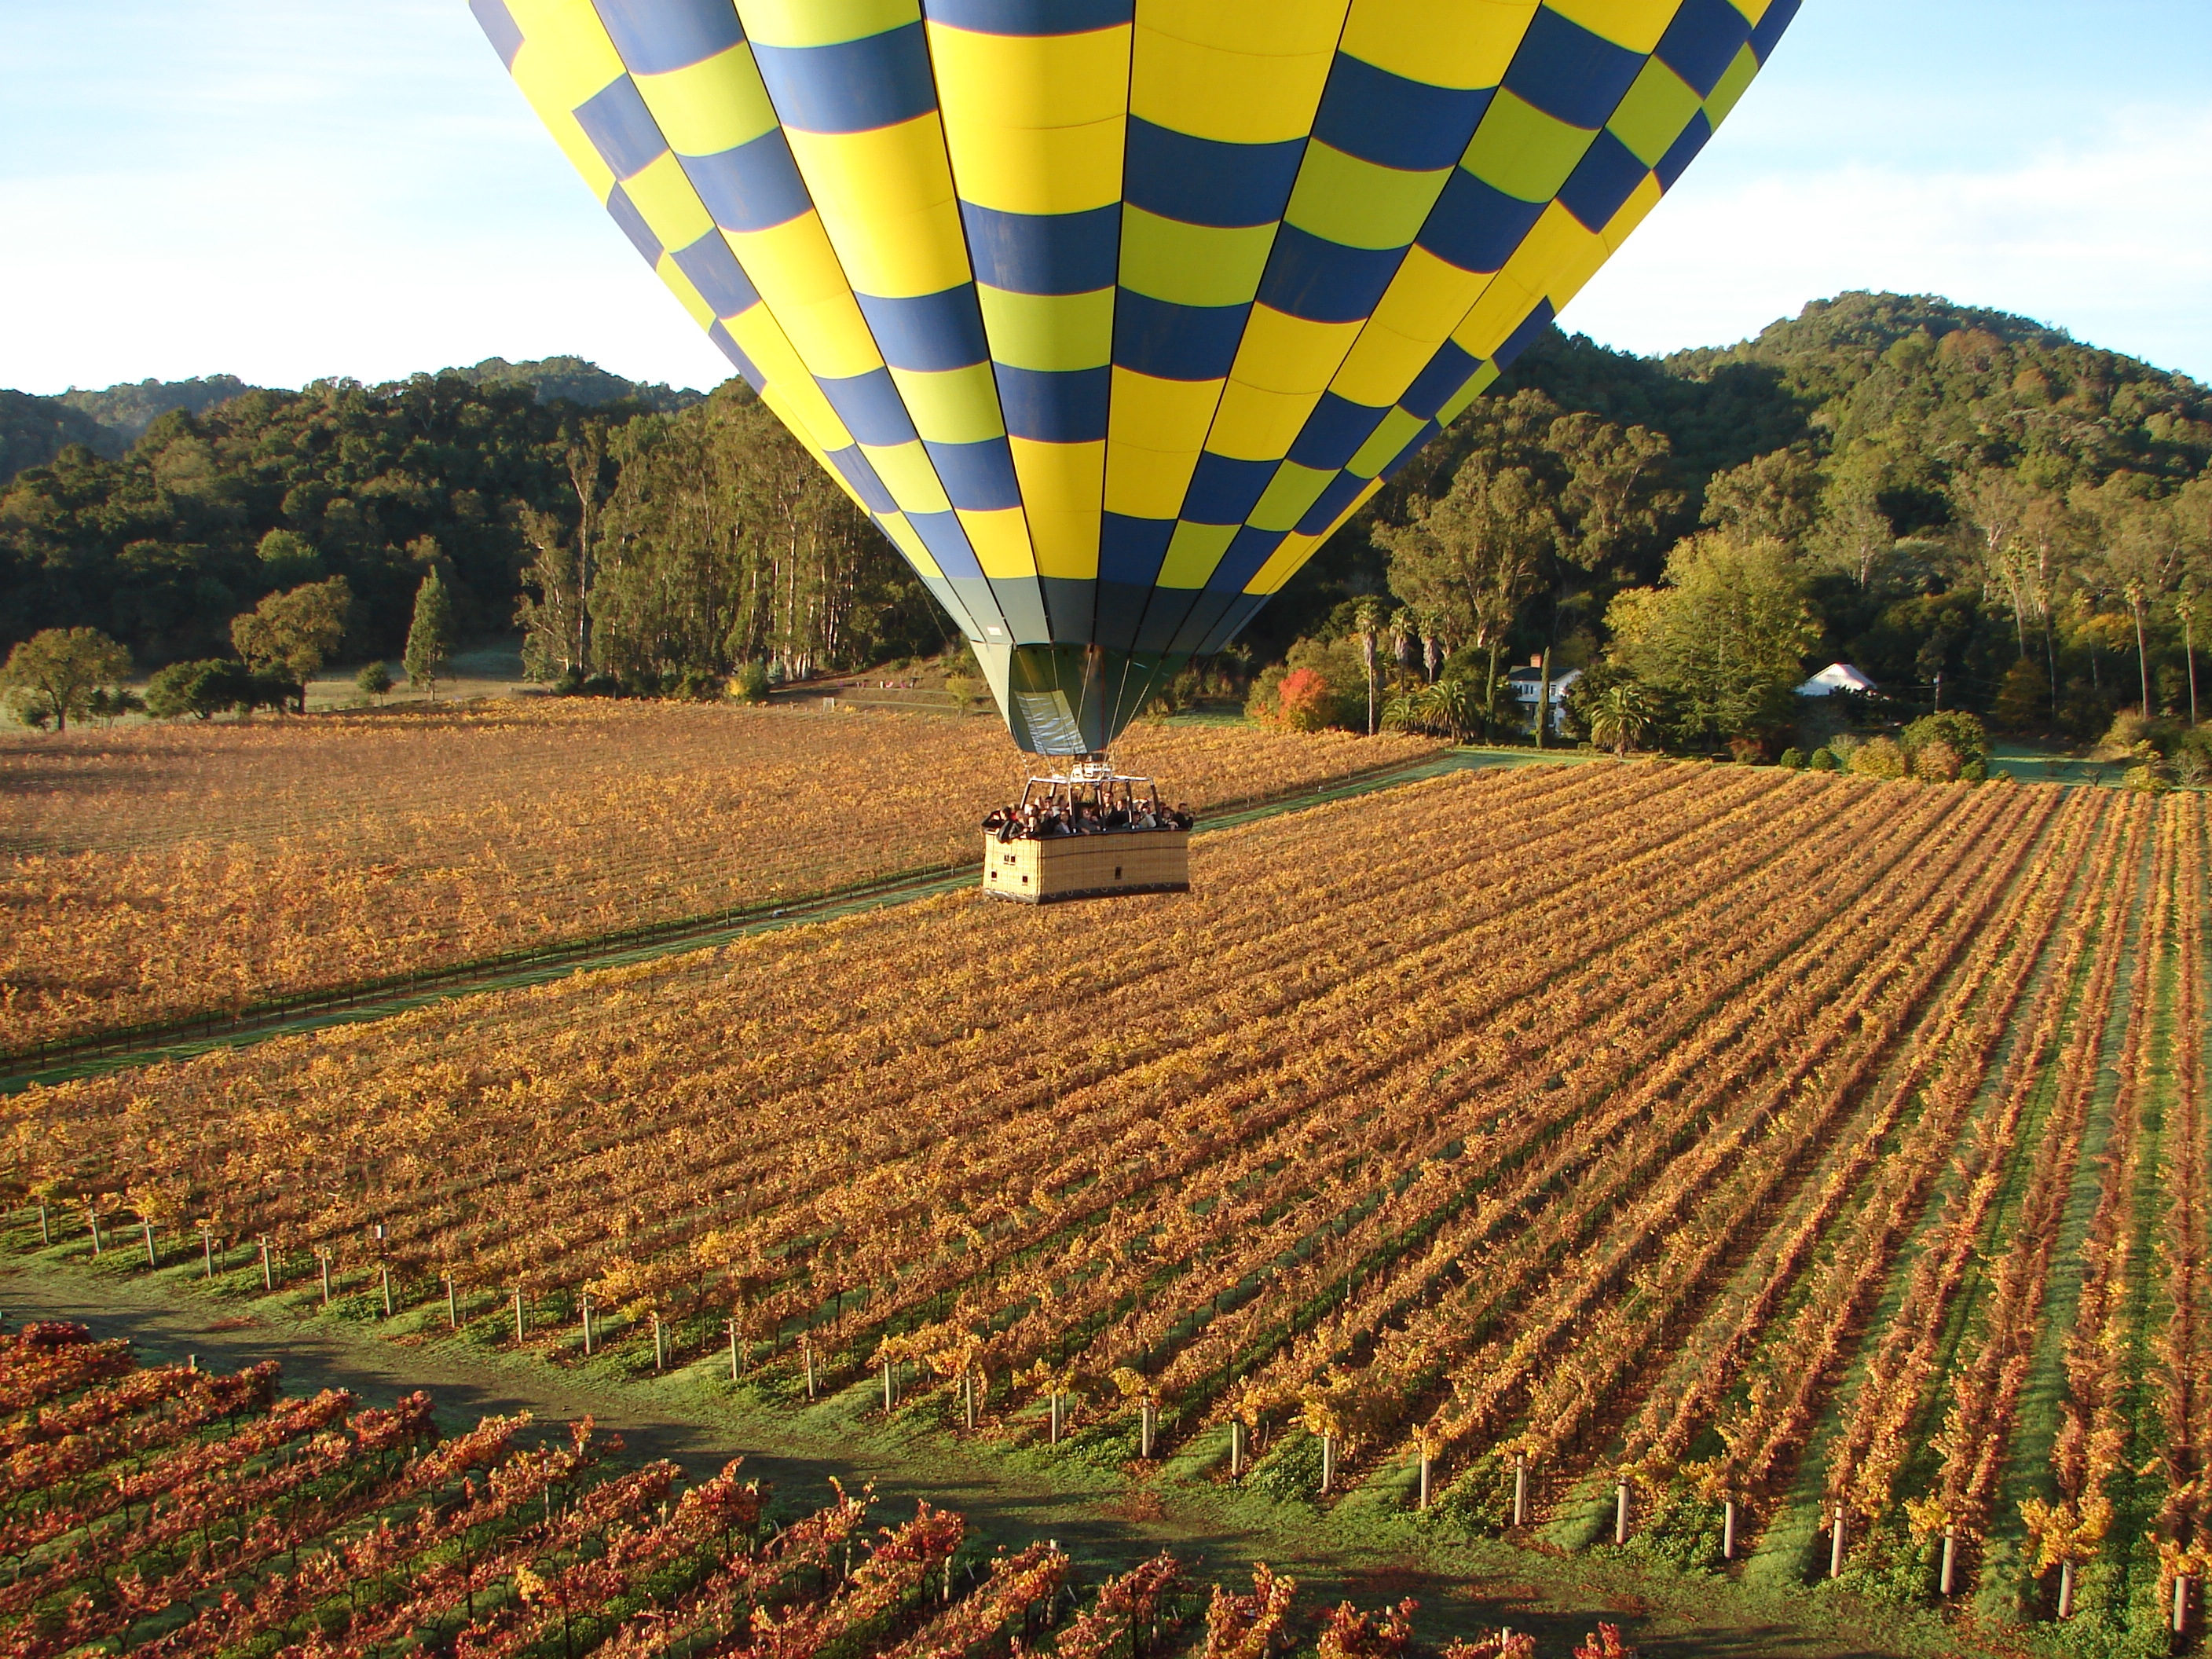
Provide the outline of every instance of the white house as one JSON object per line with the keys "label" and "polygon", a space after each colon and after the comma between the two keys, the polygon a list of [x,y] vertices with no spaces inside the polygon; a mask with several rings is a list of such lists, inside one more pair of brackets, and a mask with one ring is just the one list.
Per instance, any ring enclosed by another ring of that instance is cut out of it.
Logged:
{"label": "white house", "polygon": [[1798,696],[1823,698],[1839,691],[1863,695],[1874,693],[1876,690],[1875,683],[1854,666],[1842,663],[1832,663],[1796,689]]}
{"label": "white house", "polygon": [[[1541,671],[1540,666],[1510,668],[1505,677],[1515,697],[1532,711],[1538,699]],[[1582,677],[1580,669],[1566,669],[1554,672],[1550,683],[1550,703],[1555,712],[1564,706],[1567,689]]]}

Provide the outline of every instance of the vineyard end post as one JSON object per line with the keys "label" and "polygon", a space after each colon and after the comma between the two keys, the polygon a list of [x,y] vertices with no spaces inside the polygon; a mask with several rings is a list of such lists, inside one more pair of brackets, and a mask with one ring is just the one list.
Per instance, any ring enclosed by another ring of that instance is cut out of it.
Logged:
{"label": "vineyard end post", "polygon": [[1152,1458],[1155,1425],[1153,1403],[1147,1398],[1140,1403],[1140,1457],[1148,1462]]}
{"label": "vineyard end post", "polygon": [[142,1218],[143,1236],[149,1268],[152,1270],[158,1267],[154,1235],[154,1224],[150,1218]]}
{"label": "vineyard end post", "polygon": [[1846,1510],[1840,1500],[1835,1506],[1832,1517],[1829,1577],[1832,1579],[1839,1578],[1843,1569],[1846,1551]]}
{"label": "vineyard end post", "polygon": [[1325,1494],[1331,1491],[1334,1483],[1334,1437],[1331,1433],[1322,1436],[1322,1465],[1321,1490]]}
{"label": "vineyard end post", "polygon": [[883,1364],[881,1381],[884,1411],[888,1418],[893,1408],[893,1384],[891,1363],[887,1359]]}
{"label": "vineyard end post", "polygon": [[1424,1512],[1429,1508],[1431,1500],[1431,1455],[1424,1448],[1419,1454],[1419,1487],[1418,1508]]}
{"label": "vineyard end post", "polygon": [[1231,1421],[1231,1475],[1232,1479],[1241,1478],[1243,1447],[1243,1424],[1240,1421]]}
{"label": "vineyard end post", "polygon": [[387,1320],[393,1317],[395,1312],[391,1278],[388,1263],[381,1267],[381,1280],[384,1316]]}
{"label": "vineyard end post", "polygon": [[2073,1608],[2074,1589],[2074,1576],[2073,1563],[2069,1559],[2062,1562],[2057,1617],[2061,1621],[2069,1620]]}
{"label": "vineyard end post", "polygon": [[1939,1595],[1947,1599],[1954,1594],[1955,1579],[1954,1574],[1956,1535],[1954,1526],[1947,1525],[1944,1531],[1941,1569]]}
{"label": "vineyard end post", "polygon": [[730,1380],[735,1384],[739,1379],[739,1367],[736,1318],[732,1317],[726,1322],[728,1336],[728,1353]]}
{"label": "vineyard end post", "polygon": [[331,1251],[326,1248],[318,1252],[322,1308],[327,1310],[330,1305],[331,1297]]}
{"label": "vineyard end post", "polygon": [[1723,1558],[1724,1562],[1732,1562],[1735,1556],[1736,1519],[1736,1504],[1734,1498],[1724,1500],[1723,1511]]}
{"label": "vineyard end post", "polygon": [[665,1359],[662,1319],[655,1310],[651,1316],[653,1339],[656,1373],[665,1370]]}
{"label": "vineyard end post", "polygon": [[802,1338],[806,1391],[807,1397],[810,1402],[816,1399],[817,1385],[814,1357],[811,1350],[811,1337]]}
{"label": "vineyard end post", "polygon": [[514,1304],[515,1340],[519,1345],[525,1340],[525,1316],[523,1291],[519,1287],[514,1293]]}
{"label": "vineyard end post", "polygon": [[444,1275],[447,1292],[449,1328],[456,1332],[461,1328],[459,1316],[457,1287],[453,1275],[448,1273]]}
{"label": "vineyard end post", "polygon": [[1625,1479],[1616,1484],[1615,1546],[1624,1546],[1628,1542],[1630,1522],[1630,1484]]}
{"label": "vineyard end post", "polygon": [[1525,1524],[1528,1492],[1528,1468],[1525,1453],[1516,1453],[1515,1462],[1515,1479],[1512,1515],[1512,1524],[1516,1529]]}
{"label": "vineyard end post", "polygon": [[580,1296],[580,1319],[584,1352],[587,1358],[594,1352],[591,1304],[587,1294]]}
{"label": "vineyard end post", "polygon": [[47,1204],[42,1200],[39,1206],[39,1212],[42,1245],[49,1246],[52,1243]]}
{"label": "vineyard end post", "polygon": [[212,1243],[211,1232],[204,1227],[201,1231],[204,1255],[204,1279],[212,1279]]}
{"label": "vineyard end post", "polygon": [[2172,1613],[2172,1628],[2173,1635],[2179,1636],[2185,1634],[2186,1627],[2189,1590],[2191,1581],[2187,1575],[2177,1574],[2174,1579]]}
{"label": "vineyard end post", "polygon": [[101,1255],[102,1244],[99,1224],[99,1216],[96,1209],[88,1211],[94,1257],[97,1259]]}
{"label": "vineyard end post", "polygon": [[273,1292],[274,1287],[273,1263],[268,1236],[264,1235],[260,1236],[259,1247],[265,1291]]}

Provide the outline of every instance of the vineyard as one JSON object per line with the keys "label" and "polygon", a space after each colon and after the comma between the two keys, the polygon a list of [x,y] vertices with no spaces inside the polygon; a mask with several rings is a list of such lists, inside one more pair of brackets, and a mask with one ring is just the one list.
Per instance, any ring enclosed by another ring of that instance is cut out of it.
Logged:
{"label": "vineyard", "polygon": [[[996,724],[910,715],[732,709],[658,703],[545,701],[474,706],[441,716],[131,727],[0,741],[0,902],[11,924],[0,940],[0,1050],[165,1018],[235,1011],[270,997],[435,969],[512,951],[791,899],[973,856],[975,824],[1021,769]],[[1429,752],[1430,742],[1139,723],[1121,758],[1194,804],[1216,804],[1286,792]]]}
{"label": "vineyard", "polygon": [[1208,836],[1197,893],[1012,916],[961,895],[337,1031],[25,1094],[3,1108],[15,1245],[115,1273],[147,1272],[617,1376],[694,1365],[773,1402],[822,1399],[1113,1466],[1177,1466],[1306,1504],[1382,1493],[1436,1524],[1922,1603],[1960,1603],[2150,1650],[2201,1626],[2212,1515],[2212,1306],[2208,1306],[2202,802],[2043,787],[1934,786],[1725,766],[1649,763],[1462,774]]}
{"label": "vineyard", "polygon": [[[1293,1628],[1295,1582],[1258,1567],[1252,1591],[1194,1599],[1182,1568],[1165,1553],[1079,1593],[1069,1556],[1049,1541],[986,1553],[969,1539],[962,1516],[923,1504],[911,1521],[872,1528],[866,1490],[779,1524],[768,1515],[769,1493],[733,1463],[693,1484],[666,1460],[626,1467],[586,1419],[558,1440],[532,1435],[527,1415],[486,1418],[465,1433],[441,1437],[422,1393],[377,1410],[335,1389],[307,1399],[279,1397],[273,1361],[225,1377],[181,1366],[137,1368],[125,1342],[93,1342],[81,1327],[45,1323],[0,1340],[0,1397],[9,1462],[0,1489],[0,1527],[15,1575],[0,1591],[0,1634],[17,1659],[89,1650],[135,1651],[168,1659],[247,1652],[331,1658],[413,1651],[489,1656],[753,1654],[762,1659],[977,1659],[1024,1652],[1059,1659],[1133,1659],[1185,1650],[1204,1659],[1266,1655]],[[1319,1650],[1329,1659],[1400,1659],[1409,1649],[1411,1602],[1371,1615],[1345,1605],[1321,1614]],[[1451,1641],[1443,1659],[1534,1655],[1525,1638]]]}

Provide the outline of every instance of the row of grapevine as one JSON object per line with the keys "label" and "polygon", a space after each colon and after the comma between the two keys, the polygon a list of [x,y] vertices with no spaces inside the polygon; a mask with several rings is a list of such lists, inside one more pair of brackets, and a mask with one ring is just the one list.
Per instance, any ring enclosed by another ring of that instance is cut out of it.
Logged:
{"label": "row of grapevine", "polygon": [[[1966,789],[1647,762],[1459,775],[1223,834],[1200,892],[1092,914],[1006,912],[951,898],[326,1034],[27,1094],[0,1109],[6,1170],[21,1196],[13,1241],[117,1273],[157,1270],[246,1301],[264,1298],[623,1374],[696,1364],[792,1403],[850,1389],[846,1410],[924,1413],[967,1432],[1134,1462],[1211,1449],[1221,1475],[1334,1492],[1403,1478],[1409,1504],[1448,1492],[1449,1514],[1558,1515],[1613,1483],[1694,1509],[1738,1554],[1805,1482],[1838,1523],[1835,1569],[1875,1528],[1948,1541],[1945,1590],[1971,1587],[1992,1530],[2013,1527],[2019,1402],[2054,1306],[2080,1306],[2066,1527],[2077,1528],[2129,1411],[2103,1354],[2142,1322],[2116,1291],[2149,1248],[2126,1243],[2150,1158],[2203,1158],[2196,1019],[2154,1041],[2153,1010],[2196,1002],[2203,827],[2197,803],[2039,788]],[[2173,1291],[2161,1409],[2181,1427],[2166,1540],[2193,1549],[2204,1412],[2203,1203],[2173,1206],[2159,1249]],[[2077,1263],[2055,1249],[2071,1194],[2098,1193],[2092,1249]],[[2149,1139],[2144,1103],[2172,1092],[2168,1126]],[[2100,1187],[2082,1173],[2089,1145],[2113,1160]],[[2116,1064],[2130,1083],[2108,1102],[2094,1079]]]}
{"label": "row of grapevine", "polygon": [[[1008,786],[1010,751],[996,723],[884,714],[831,719],[784,711],[551,700],[489,705],[427,719],[137,727],[0,744],[0,896],[11,924],[0,943],[0,1051],[156,1019],[228,1012],[268,998],[445,967],[518,949],[782,901],[975,856],[976,823]],[[1194,804],[1288,793],[1429,752],[1427,739],[1139,724],[1122,758]]]}
{"label": "row of grapevine", "polygon": [[[1216,1588],[1202,1603],[1178,1562],[1164,1553],[1081,1592],[1072,1559],[1050,1542],[988,1553],[969,1538],[962,1516],[923,1502],[909,1522],[872,1528],[866,1490],[779,1524],[769,1515],[769,1492],[733,1463],[696,1483],[665,1460],[628,1468],[586,1419],[562,1437],[537,1435],[526,1415],[489,1418],[455,1437],[441,1436],[420,1394],[380,1411],[334,1390],[305,1402],[276,1396],[271,1367],[232,1379],[174,1366],[136,1370],[121,1343],[94,1343],[82,1327],[46,1322],[0,1338],[0,1382],[21,1406],[5,1431],[15,1456],[36,1449],[67,1469],[0,1501],[10,1526],[29,1502],[60,1523],[37,1541],[9,1540],[14,1581],[0,1588],[0,1646],[20,1659],[100,1649],[177,1659],[249,1652],[300,1659],[350,1659],[408,1651],[623,1659],[740,1653],[763,1659],[1139,1659],[1176,1650],[1200,1659],[1261,1659],[1291,1644],[1297,1584],[1259,1565],[1250,1595]],[[1410,1659],[1413,1602],[1373,1616],[1346,1604],[1320,1615],[1317,1647],[1323,1659]],[[1445,1659],[1534,1656],[1533,1642],[1504,1634],[1449,1644]],[[1607,1626],[1577,1654],[1626,1652]]]}

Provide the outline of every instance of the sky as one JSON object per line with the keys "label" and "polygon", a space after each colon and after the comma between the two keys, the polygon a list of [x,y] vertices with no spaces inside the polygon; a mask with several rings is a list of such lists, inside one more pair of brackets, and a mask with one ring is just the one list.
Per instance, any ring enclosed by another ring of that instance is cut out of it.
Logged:
{"label": "sky", "polygon": [[[0,385],[35,392],[223,373],[285,387],[330,374],[375,381],[451,364],[575,354],[635,380],[710,386],[728,371],[585,189],[514,89],[459,0],[0,0]],[[1816,299],[1855,287],[1933,293],[2061,325],[2078,338],[2212,380],[2212,5],[2193,0],[1811,0],[1715,143],[1561,319],[1603,343],[1646,354],[1735,341]]]}

